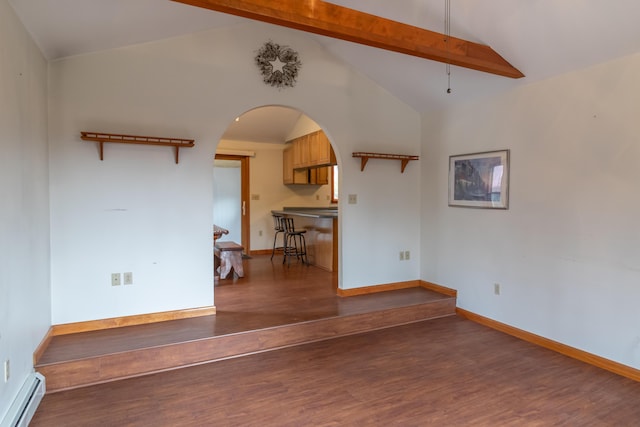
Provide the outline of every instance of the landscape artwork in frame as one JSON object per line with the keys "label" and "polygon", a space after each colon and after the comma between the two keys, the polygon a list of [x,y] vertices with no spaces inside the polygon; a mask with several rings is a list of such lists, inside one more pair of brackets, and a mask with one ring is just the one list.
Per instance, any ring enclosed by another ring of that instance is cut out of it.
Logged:
{"label": "landscape artwork in frame", "polygon": [[502,209],[508,209],[509,177],[509,150],[496,151],[450,156],[449,167],[449,206]]}

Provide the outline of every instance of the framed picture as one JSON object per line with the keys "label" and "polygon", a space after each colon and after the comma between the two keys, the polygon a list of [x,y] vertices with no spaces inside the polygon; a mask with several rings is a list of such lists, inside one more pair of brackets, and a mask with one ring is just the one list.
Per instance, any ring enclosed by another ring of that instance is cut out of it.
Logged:
{"label": "framed picture", "polygon": [[480,208],[508,209],[509,189],[509,150],[496,151],[450,156],[449,165],[449,206],[454,206]]}

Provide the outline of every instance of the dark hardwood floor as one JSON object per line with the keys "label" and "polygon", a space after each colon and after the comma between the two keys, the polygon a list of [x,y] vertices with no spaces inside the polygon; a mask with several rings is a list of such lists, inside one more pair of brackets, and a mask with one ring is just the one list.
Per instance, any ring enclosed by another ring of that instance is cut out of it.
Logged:
{"label": "dark hardwood floor", "polygon": [[640,421],[640,384],[452,315],[444,318],[192,367],[148,376],[47,395],[36,413],[32,426],[313,426],[556,426],[636,426]]}
{"label": "dark hardwood floor", "polygon": [[[640,425],[640,384],[453,315],[445,317],[230,359],[46,395],[32,420],[32,426],[283,426],[554,426],[631,426]],[[43,357],[51,359],[95,353],[100,346],[116,352],[141,341],[160,343],[174,340],[176,335],[194,337],[240,330],[298,320],[309,323],[325,316],[334,317],[349,311],[383,310],[391,304],[409,304],[440,296],[418,288],[350,298],[336,298],[332,274],[317,269],[293,264],[289,270],[265,257],[256,257],[247,261],[245,280],[223,282],[216,287],[217,320],[163,322],[167,330],[158,326],[121,328],[131,332],[126,347],[114,331],[100,331],[81,336],[77,343],[67,348],[58,341]]]}
{"label": "dark hardwood floor", "polygon": [[55,336],[39,360],[37,365],[45,365],[73,359],[79,359],[101,355],[214,337],[303,322],[378,311],[393,308],[426,303],[447,299],[447,296],[419,288],[412,288],[395,291],[345,298],[336,295],[337,274],[294,262],[290,266],[282,265],[280,256],[271,261],[269,256],[260,255],[245,261],[245,277],[216,281],[215,294],[216,315],[67,335]]}

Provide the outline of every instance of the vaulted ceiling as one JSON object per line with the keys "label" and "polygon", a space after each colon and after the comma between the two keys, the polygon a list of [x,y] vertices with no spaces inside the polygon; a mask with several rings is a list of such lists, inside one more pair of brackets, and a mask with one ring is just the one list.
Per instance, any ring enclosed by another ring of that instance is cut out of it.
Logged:
{"label": "vaulted ceiling", "polygon": [[[640,2],[636,0],[602,1],[598,0],[451,0],[451,36],[489,46],[526,76],[520,79],[513,79],[473,70],[452,66],[451,85],[452,93],[448,94],[445,64],[320,35],[310,34],[329,51],[372,79],[419,112],[431,110],[497,93],[503,90],[617,58],[640,51]],[[168,0],[9,0],[19,16],[47,58],[52,60],[63,57],[161,39],[213,28],[247,22],[247,19]],[[436,32],[444,32],[445,0],[333,0],[331,3]],[[313,5],[317,0],[298,0]]]}

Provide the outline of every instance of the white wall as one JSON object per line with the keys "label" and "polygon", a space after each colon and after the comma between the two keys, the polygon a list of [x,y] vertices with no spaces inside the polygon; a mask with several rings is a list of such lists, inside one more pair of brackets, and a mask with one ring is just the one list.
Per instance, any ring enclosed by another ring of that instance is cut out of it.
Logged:
{"label": "white wall", "polygon": [[[457,290],[459,307],[636,368],[640,368],[640,258],[640,207],[638,170],[640,123],[640,55],[627,58],[526,86],[499,97],[463,107],[424,115],[423,138],[423,200],[422,243],[423,247],[422,278]],[[447,180],[448,156],[504,148],[511,149],[510,207],[507,212],[447,207]],[[493,295],[493,283],[501,283],[501,296]]]}
{"label": "white wall", "polygon": [[[48,193],[46,74],[48,65],[6,1],[0,0],[0,256],[0,422],[26,378],[33,370],[33,353],[50,326],[49,248],[49,216]],[[10,380],[5,384],[3,365],[6,360],[10,360]]]}
{"label": "white wall", "polygon": [[[343,288],[417,279],[419,275],[419,162],[412,162],[403,175],[397,162],[370,161],[366,171],[360,172],[358,159],[351,158],[351,152],[364,150],[416,154],[420,147],[420,116],[365,77],[334,59],[306,34],[261,23],[253,23],[167,40],[65,59],[50,64],[50,98],[52,286],[53,324],[204,306],[213,304],[212,238],[212,159],[220,137],[236,115],[255,107],[274,104],[298,108],[319,123],[332,142],[341,165],[343,194],[358,194],[358,205],[344,205],[340,217],[342,242],[340,283]],[[268,39],[298,49],[303,65],[296,87],[280,90],[264,85],[253,60],[256,50]],[[81,130],[195,138],[196,147],[181,150],[180,164],[176,165],[170,148],[111,144],[105,146],[105,161],[100,162],[95,144],[80,141]],[[134,272],[134,286],[110,287],[109,273],[126,271]],[[413,250],[413,260],[399,263],[397,256],[399,248]]]}

